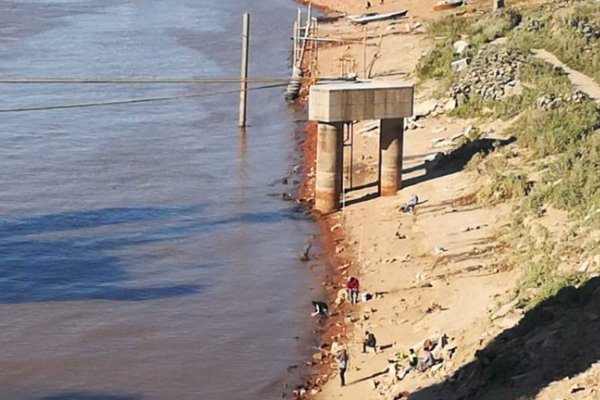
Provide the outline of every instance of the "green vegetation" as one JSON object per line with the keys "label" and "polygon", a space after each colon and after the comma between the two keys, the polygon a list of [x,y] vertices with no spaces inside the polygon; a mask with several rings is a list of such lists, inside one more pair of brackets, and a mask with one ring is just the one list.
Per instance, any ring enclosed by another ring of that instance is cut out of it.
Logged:
{"label": "green vegetation", "polygon": [[510,10],[502,13],[488,14],[482,18],[451,16],[432,22],[429,27],[430,36],[435,42],[434,48],[419,60],[417,67],[417,75],[419,79],[437,79],[442,81],[444,87],[448,88],[454,81],[454,75],[450,63],[456,59],[453,53],[453,43],[465,36],[469,36],[469,41],[472,46],[467,52],[459,57],[471,57],[475,55],[480,47],[500,37],[504,36],[514,28],[521,20],[521,16],[514,11]]}
{"label": "green vegetation", "polygon": [[511,95],[499,101],[485,100],[477,94],[473,94],[453,111],[451,115],[462,118],[480,117],[490,119],[508,119],[516,116],[535,103],[536,99],[543,94],[570,95],[573,87],[563,72],[540,60],[528,56],[525,63],[518,68],[518,75],[522,86],[519,93]]}
{"label": "green vegetation", "polygon": [[420,59],[417,68],[417,75],[419,79],[448,79],[452,76],[451,63],[453,60],[453,53],[451,45],[448,45],[447,40],[441,43],[436,43],[434,48]]}
{"label": "green vegetation", "polygon": [[[582,261],[598,253],[599,244],[597,231],[600,225],[600,112],[594,101],[582,97],[574,98],[572,85],[563,72],[540,60],[527,56],[517,71],[520,88],[497,102],[472,93],[452,112],[452,116],[462,118],[503,119],[516,118],[506,133],[517,137],[516,144],[476,155],[466,167],[477,172],[487,181],[477,194],[478,203],[489,205],[511,200],[515,217],[511,228],[504,237],[509,252],[506,262],[521,269],[523,274],[514,294],[523,308],[530,308],[567,286],[579,285],[589,279],[589,274],[576,272],[576,268]],[[519,26],[521,15],[513,11],[497,14],[489,14],[479,19],[450,17],[431,25],[431,36],[438,39],[432,51],[420,60],[417,72],[420,79],[439,79],[444,90],[459,82],[466,74],[453,72],[450,65],[454,58],[452,43],[463,38],[473,45],[468,56],[473,57],[492,40],[507,35],[506,47],[526,49],[543,48],[553,53],[566,64],[593,77],[600,83],[600,4],[580,4],[556,10],[552,6],[528,12]],[[543,221],[549,210],[566,211],[568,229],[561,236],[548,230]]]}
{"label": "green vegetation", "polygon": [[514,43],[525,50],[537,48],[542,48],[553,53],[564,63],[592,77],[600,83],[600,31],[600,4],[577,4],[570,7],[556,10],[545,8],[534,12],[525,19],[521,29],[515,31],[511,38]]}
{"label": "green vegetation", "polygon": [[527,176],[521,172],[515,172],[511,171],[507,173],[495,171],[490,180],[478,193],[478,200],[487,204],[496,204],[507,200],[520,198],[527,195],[530,190],[531,186],[527,180]]}
{"label": "green vegetation", "polygon": [[558,209],[571,212],[575,217],[586,219],[587,223],[600,226],[600,189],[600,134],[596,131],[577,144],[570,146],[567,151],[550,163],[541,181],[537,184],[531,197],[525,205],[533,214],[539,214],[545,203],[549,204]]}
{"label": "green vegetation", "polygon": [[532,109],[522,114],[512,129],[516,132],[520,144],[529,148],[533,151],[534,156],[541,158],[547,156],[575,150],[583,138],[590,134],[598,123],[599,117],[595,104],[590,100],[580,104],[569,104],[554,110]]}
{"label": "green vegetation", "polygon": [[552,296],[565,286],[578,286],[590,278],[585,274],[570,270],[561,269],[561,265],[573,263],[577,265],[577,261],[584,255],[591,253],[582,249],[580,237],[586,230],[576,225],[566,231],[563,237],[558,237],[557,233],[552,233],[542,225],[536,222],[534,218],[525,218],[519,213],[515,217],[509,243],[513,250],[510,255],[510,262],[519,267],[524,272],[514,292],[514,297],[518,299],[520,307],[527,309],[533,308],[538,303]]}

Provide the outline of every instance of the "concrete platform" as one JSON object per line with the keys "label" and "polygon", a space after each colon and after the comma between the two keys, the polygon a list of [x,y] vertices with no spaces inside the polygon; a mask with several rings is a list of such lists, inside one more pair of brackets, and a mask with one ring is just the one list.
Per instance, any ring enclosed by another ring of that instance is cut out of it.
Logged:
{"label": "concrete platform", "polygon": [[413,115],[414,85],[405,82],[393,81],[361,81],[357,82],[346,82],[311,85],[309,96],[309,120],[324,122],[338,122],[373,119],[387,119],[406,118]]}

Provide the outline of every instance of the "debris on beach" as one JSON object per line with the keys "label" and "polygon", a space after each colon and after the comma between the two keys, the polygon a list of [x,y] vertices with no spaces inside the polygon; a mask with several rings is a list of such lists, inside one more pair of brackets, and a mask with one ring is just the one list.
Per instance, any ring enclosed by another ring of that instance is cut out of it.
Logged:
{"label": "debris on beach", "polygon": [[440,304],[433,302],[425,311],[425,313],[430,314],[428,313],[432,313],[435,311],[442,311],[447,310],[447,308],[443,308]]}
{"label": "debris on beach", "polygon": [[338,224],[333,225],[330,229],[331,232],[333,232],[341,228],[342,226],[342,225],[338,223]]}
{"label": "debris on beach", "polygon": [[308,242],[305,246],[303,250],[300,254],[299,256],[299,260],[303,262],[307,262],[310,261],[310,257],[309,253],[312,246],[312,242]]}
{"label": "debris on beach", "polygon": [[442,247],[436,246],[435,248],[434,246],[433,252],[438,255],[440,255],[448,251],[447,250],[447,249]]}

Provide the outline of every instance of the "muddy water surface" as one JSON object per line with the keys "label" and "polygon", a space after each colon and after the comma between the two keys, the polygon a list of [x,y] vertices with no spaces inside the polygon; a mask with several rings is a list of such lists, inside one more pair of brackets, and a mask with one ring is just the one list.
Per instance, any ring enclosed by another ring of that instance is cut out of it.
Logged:
{"label": "muddy water surface", "polygon": [[[194,94],[204,96],[138,104],[0,114],[0,398],[13,400],[264,399],[281,397],[281,385],[297,382],[297,373],[285,371],[307,354],[311,335],[307,318],[313,278],[295,257],[314,227],[291,209],[291,205],[268,196],[270,192],[290,190],[290,186],[269,186],[300,161],[293,139],[295,114],[283,103],[283,88],[250,92],[248,137],[242,140],[237,129],[237,94],[209,94],[234,89],[230,86],[160,85],[0,84],[0,110]],[[252,12],[251,75],[288,76],[291,25],[296,13],[294,3],[282,0],[0,1],[0,77],[237,76],[239,68],[239,35],[242,11]]]}

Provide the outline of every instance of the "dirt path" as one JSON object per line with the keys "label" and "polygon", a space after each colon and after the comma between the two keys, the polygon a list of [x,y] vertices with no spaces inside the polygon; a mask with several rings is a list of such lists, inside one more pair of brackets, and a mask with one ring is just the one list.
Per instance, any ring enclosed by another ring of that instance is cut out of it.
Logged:
{"label": "dirt path", "polygon": [[532,51],[535,56],[555,66],[563,69],[568,74],[568,78],[575,87],[577,89],[587,94],[598,103],[600,104],[600,85],[592,78],[580,72],[570,68],[559,60],[554,54],[542,49],[536,49]]}

